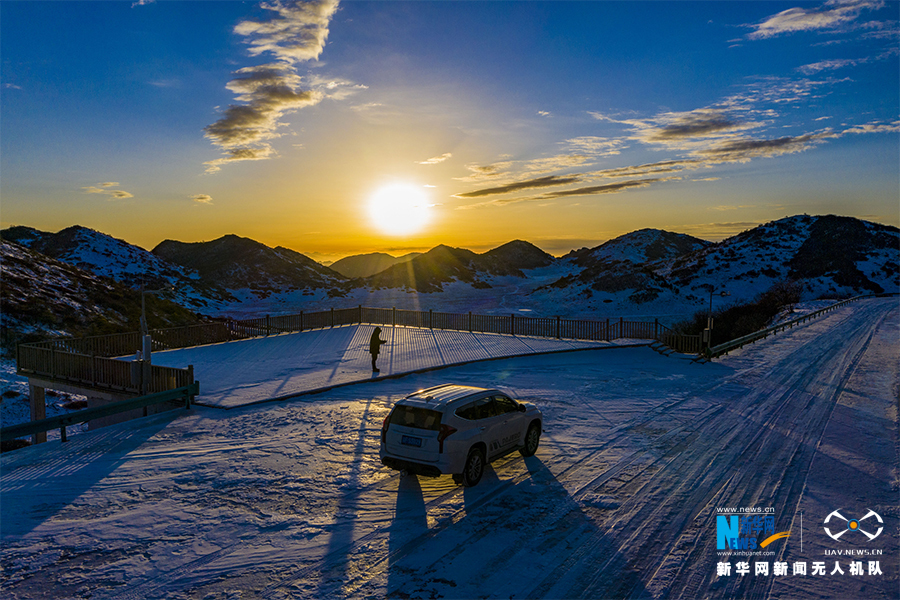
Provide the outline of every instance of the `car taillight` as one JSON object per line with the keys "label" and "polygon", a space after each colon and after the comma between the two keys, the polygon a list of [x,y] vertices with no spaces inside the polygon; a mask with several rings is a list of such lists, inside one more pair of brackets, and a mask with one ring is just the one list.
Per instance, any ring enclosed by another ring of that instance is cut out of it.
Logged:
{"label": "car taillight", "polygon": [[457,431],[457,429],[453,427],[446,424],[442,424],[437,439],[439,443],[439,452],[443,454],[443,443],[445,439]]}
{"label": "car taillight", "polygon": [[388,425],[388,421],[390,414],[389,414],[384,418],[383,422],[381,434],[381,439],[382,443],[386,443],[386,437]]}

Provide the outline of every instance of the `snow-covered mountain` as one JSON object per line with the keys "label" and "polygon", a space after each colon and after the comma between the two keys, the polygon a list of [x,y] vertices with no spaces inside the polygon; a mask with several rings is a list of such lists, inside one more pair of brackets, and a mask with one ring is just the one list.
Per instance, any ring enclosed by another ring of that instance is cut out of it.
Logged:
{"label": "snow-covered mountain", "polygon": [[683,290],[701,294],[711,286],[725,290],[740,298],[748,298],[782,280],[797,280],[803,285],[805,298],[836,297],[870,293],[897,293],[900,289],[900,232],[897,228],[848,217],[799,215],[770,222],[727,239],[720,243],[663,264],[655,272]]}
{"label": "snow-covered mountain", "polygon": [[[795,280],[802,285],[804,299],[844,297],[861,294],[900,291],[900,232],[897,228],[848,217],[799,215],[764,224],[715,244],[697,242],[698,248],[679,255],[677,246],[668,246],[670,253],[640,253],[640,245],[625,243],[630,234],[590,251],[579,251],[567,259],[585,266],[534,292],[544,301],[579,297],[589,305],[612,304],[628,309],[622,304],[645,305],[644,310],[654,307],[659,311],[693,306],[700,310],[711,293],[730,295],[728,303],[750,302],[780,281]],[[635,262],[643,256],[647,256],[646,262]]]}
{"label": "snow-covered mountain", "polygon": [[349,278],[359,278],[372,276],[385,270],[397,264],[405,263],[421,255],[421,253],[410,253],[396,258],[386,253],[376,252],[366,254],[349,256],[341,259],[329,265],[329,268]]}
{"label": "snow-covered mountain", "polygon": [[516,240],[482,254],[477,254],[469,250],[441,245],[404,264],[396,265],[363,281],[365,286],[373,288],[407,288],[424,293],[442,292],[445,285],[456,281],[465,283],[477,289],[489,289],[493,287],[489,281],[490,277],[503,276],[526,278],[524,271],[554,264],[555,258],[530,243]]}
{"label": "snow-covered mountain", "polygon": [[211,282],[202,280],[197,272],[165,260],[142,248],[98,231],[80,226],[72,226],[56,233],[44,232],[29,227],[17,226],[1,231],[0,235],[3,239],[16,242],[46,256],[76,267],[97,276],[109,278],[137,290],[152,290],[162,288],[172,288],[171,296],[182,304],[196,310],[205,310],[219,302],[236,300],[225,289]]}
{"label": "snow-covered mountain", "polygon": [[[715,244],[685,235],[649,229],[632,232],[594,248],[575,251],[562,258],[554,258],[528,242],[514,241],[482,254],[444,245],[364,279],[350,279],[290,249],[270,247],[232,234],[210,242],[188,243],[166,240],[151,252],[86,228],[73,227],[53,235],[20,226],[0,232],[4,239],[13,239],[97,276],[105,275],[133,287],[172,286],[172,298],[192,310],[215,316],[248,317],[360,305],[492,314],[558,315],[576,318],[661,317],[671,322],[682,320],[709,306],[711,290],[716,296],[714,308],[752,301],[775,284],[796,279],[803,287],[803,300],[900,290],[900,232],[897,228],[846,217],[801,215],[767,223]],[[721,291],[730,295],[726,300],[718,297]]]}
{"label": "snow-covered mountain", "polygon": [[[22,245],[2,239],[0,243],[0,263],[2,267],[2,285],[0,289],[0,327],[4,344],[28,339],[41,339],[51,335],[108,333],[138,329],[141,309],[140,293],[118,282],[46,256]],[[197,318],[194,314],[180,305],[161,298],[147,297],[148,322],[154,328],[197,323]]]}
{"label": "snow-covered mountain", "polygon": [[253,240],[235,235],[227,235],[212,241],[192,243],[165,240],[153,249],[153,254],[166,261],[197,273],[202,281],[228,290],[233,293],[245,290],[258,298],[266,298],[271,294],[287,291],[329,289],[342,290],[347,279],[338,273],[295,251],[282,247],[271,248]]}
{"label": "snow-covered mountain", "polygon": [[628,262],[638,264],[676,258],[710,246],[711,242],[690,236],[657,229],[641,229],[616,238],[594,248],[574,251],[563,257],[585,268],[600,263]]}

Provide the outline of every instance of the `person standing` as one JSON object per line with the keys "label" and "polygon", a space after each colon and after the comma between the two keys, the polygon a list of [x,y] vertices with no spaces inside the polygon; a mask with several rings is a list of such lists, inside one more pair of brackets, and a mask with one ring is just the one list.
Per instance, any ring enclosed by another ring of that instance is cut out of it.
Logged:
{"label": "person standing", "polygon": [[376,361],[380,351],[380,346],[387,341],[380,339],[381,328],[376,326],[370,339],[370,346],[369,350],[372,357],[372,372],[380,372],[376,365]]}

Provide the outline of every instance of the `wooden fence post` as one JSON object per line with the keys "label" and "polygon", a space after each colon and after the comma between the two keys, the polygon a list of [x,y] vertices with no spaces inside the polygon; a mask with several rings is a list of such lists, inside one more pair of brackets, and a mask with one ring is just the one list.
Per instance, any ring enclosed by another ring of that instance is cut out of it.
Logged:
{"label": "wooden fence post", "polygon": [[511,335],[515,336],[515,314],[511,314],[511,325],[510,327]]}
{"label": "wooden fence post", "polygon": [[654,340],[659,340],[659,323],[658,318],[655,318],[654,327]]}
{"label": "wooden fence post", "polygon": [[266,334],[264,335],[268,336],[270,332],[270,319],[269,315],[266,315]]}
{"label": "wooden fence post", "polygon": [[[193,365],[188,365],[188,373],[189,385],[193,385],[195,381],[194,378],[194,369]],[[190,406],[193,400],[193,396],[188,394],[186,397],[186,404],[185,408],[190,410]]]}
{"label": "wooden fence post", "polygon": [[361,303],[358,307],[358,318],[359,324],[362,324],[362,308]]}
{"label": "wooden fence post", "polygon": [[333,328],[335,323],[334,320],[334,309],[335,308],[331,307],[331,327]]}
{"label": "wooden fence post", "polygon": [[302,332],[303,330],[303,311],[301,310],[299,314],[299,331]]}
{"label": "wooden fence post", "polygon": [[472,313],[473,312],[469,311],[468,316],[468,331],[471,333],[473,330],[473,320]]}
{"label": "wooden fence post", "polygon": [[433,309],[429,309],[429,329],[433,329]]}
{"label": "wooden fence post", "polygon": [[561,318],[560,316],[556,316],[556,337],[557,339],[561,339]]}
{"label": "wooden fence post", "polygon": [[391,323],[392,327],[396,327],[396,307],[392,307],[392,321]]}

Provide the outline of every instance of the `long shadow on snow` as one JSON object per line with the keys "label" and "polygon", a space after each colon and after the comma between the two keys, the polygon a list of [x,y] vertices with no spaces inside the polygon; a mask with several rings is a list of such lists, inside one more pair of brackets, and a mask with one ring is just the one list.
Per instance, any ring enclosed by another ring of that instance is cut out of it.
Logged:
{"label": "long shadow on snow", "polygon": [[562,598],[578,580],[591,575],[590,557],[572,558],[572,550],[585,542],[603,535],[595,523],[599,516],[590,516],[576,496],[546,466],[538,456],[522,459],[516,454],[496,461],[487,468],[479,486],[464,489],[464,512],[434,527],[432,532],[424,532],[424,504],[416,492],[417,486],[411,483],[398,494],[398,514],[402,506],[405,515],[395,520],[396,532],[391,535],[390,553],[397,553],[389,568],[387,598],[430,597],[457,598],[493,597]]}
{"label": "long shadow on snow", "polygon": [[166,427],[170,422],[182,414],[179,409],[169,411],[69,437],[69,442],[52,441],[6,453],[0,457],[0,491],[3,497],[0,507],[1,536],[5,544],[11,542],[12,537],[24,536],[68,506],[83,493],[114,471],[121,464],[128,461],[128,455]]}

